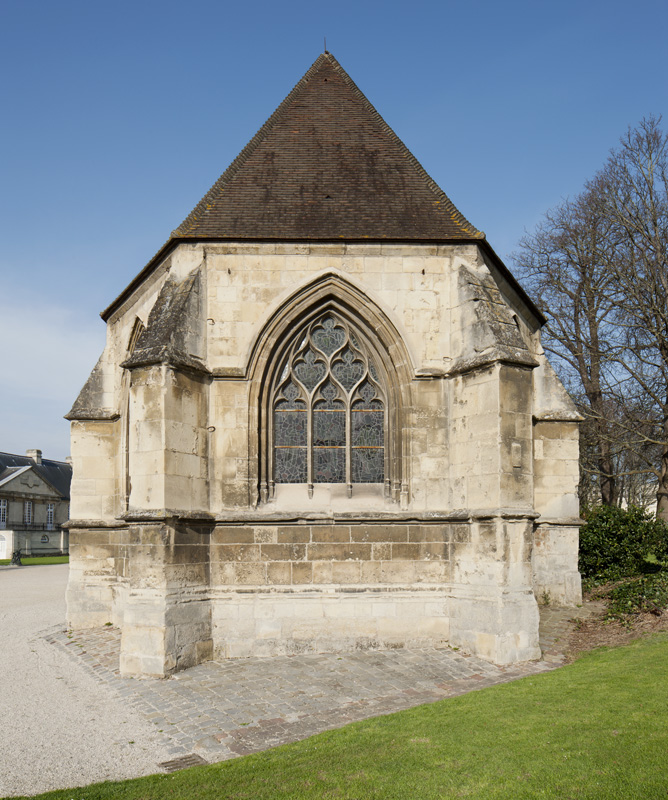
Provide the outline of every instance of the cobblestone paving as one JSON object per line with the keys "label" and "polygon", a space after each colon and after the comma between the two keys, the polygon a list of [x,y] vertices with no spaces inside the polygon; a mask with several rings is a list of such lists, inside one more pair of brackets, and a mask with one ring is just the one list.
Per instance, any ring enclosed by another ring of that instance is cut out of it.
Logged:
{"label": "cobblestone paving", "polygon": [[176,757],[195,753],[210,762],[220,761],[290,742],[355,721],[405,709],[555,668],[562,664],[573,617],[585,618],[599,609],[593,605],[576,610],[542,606],[540,643],[545,657],[540,661],[502,668],[451,649],[372,651],[340,655],[320,654],[207,662],[164,680],[123,678],[119,674],[120,631],[109,627],[70,634],[61,629],[44,635],[49,644],[66,649],[76,661],[119,696],[147,716],[169,740],[169,752]]}

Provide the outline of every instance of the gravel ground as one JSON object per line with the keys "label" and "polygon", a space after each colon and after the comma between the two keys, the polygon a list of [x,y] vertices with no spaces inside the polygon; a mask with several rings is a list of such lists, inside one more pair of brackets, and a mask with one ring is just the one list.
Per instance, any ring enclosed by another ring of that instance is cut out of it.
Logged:
{"label": "gravel ground", "polygon": [[0,688],[0,797],[35,794],[53,789],[81,786],[110,779],[117,780],[160,772],[159,763],[173,758],[167,749],[169,742],[138,712],[127,705],[109,689],[93,680],[73,659],[43,640],[42,635],[46,630],[64,626],[68,565],[45,565],[16,568],[0,567],[0,673],[3,677]]}

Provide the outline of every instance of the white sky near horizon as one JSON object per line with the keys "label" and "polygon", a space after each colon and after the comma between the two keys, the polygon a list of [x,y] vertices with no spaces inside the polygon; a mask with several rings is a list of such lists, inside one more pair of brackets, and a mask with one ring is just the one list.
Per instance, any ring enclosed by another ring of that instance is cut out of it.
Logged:
{"label": "white sky near horizon", "polygon": [[4,0],[0,5],[0,109],[0,339],[0,451],[19,453],[39,447],[47,458],[63,459],[69,454],[69,424],[63,419],[104,347],[105,327],[98,315],[147,263],[323,50],[324,35],[329,49],[430,174],[512,268],[510,255],[525,230],[533,227],[545,211],[579,189],[598,170],[625,130],[651,114],[668,116],[668,4],[663,0],[563,0],[559,4],[527,0],[472,0],[464,4],[448,0],[384,1],[342,0],[335,5],[301,1],[239,3],[192,0],[187,4],[164,0],[120,0],[110,5],[81,0]]}

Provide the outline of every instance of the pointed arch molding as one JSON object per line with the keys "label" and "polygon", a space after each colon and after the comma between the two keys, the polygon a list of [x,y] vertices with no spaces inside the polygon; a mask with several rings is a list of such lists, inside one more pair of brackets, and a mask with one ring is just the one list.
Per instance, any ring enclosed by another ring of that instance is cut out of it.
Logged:
{"label": "pointed arch molding", "polygon": [[385,385],[388,421],[386,436],[387,457],[386,495],[406,507],[408,501],[409,489],[407,472],[409,445],[407,439],[408,426],[406,417],[410,404],[410,384],[415,374],[413,361],[403,338],[389,316],[363,291],[340,274],[328,272],[295,291],[275,309],[250,347],[247,375],[250,381],[249,404],[249,478],[252,504],[265,501],[272,494],[268,484],[268,467],[273,445],[268,435],[272,388],[276,384],[277,372],[296,336],[317,319],[330,312],[358,332],[376,357]]}
{"label": "pointed arch molding", "polygon": [[247,363],[246,375],[251,379],[259,378],[277,342],[283,340],[290,330],[325,309],[327,303],[338,304],[341,309],[347,309],[352,321],[365,323],[371,328],[379,342],[392,356],[395,370],[405,373],[402,378],[409,382],[415,375],[415,362],[398,327],[389,314],[367,293],[339,272],[330,270],[317,276],[288,295],[271,314],[251,343]]}

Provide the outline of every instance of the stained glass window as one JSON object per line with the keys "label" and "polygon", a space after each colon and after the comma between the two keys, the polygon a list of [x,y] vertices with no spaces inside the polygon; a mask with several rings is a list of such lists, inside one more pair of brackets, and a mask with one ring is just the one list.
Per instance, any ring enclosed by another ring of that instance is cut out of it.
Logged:
{"label": "stained glass window", "polygon": [[347,483],[351,494],[353,483],[383,483],[385,475],[385,436],[386,420],[385,395],[377,366],[359,334],[351,331],[347,323],[332,312],[327,312],[298,334],[278,372],[280,377],[273,393],[272,408],[273,470],[270,483],[307,483],[311,492],[315,483]]}

